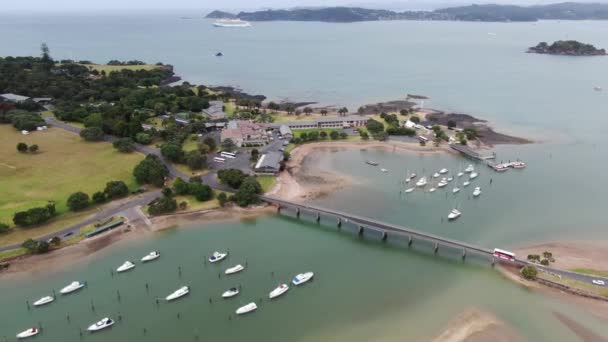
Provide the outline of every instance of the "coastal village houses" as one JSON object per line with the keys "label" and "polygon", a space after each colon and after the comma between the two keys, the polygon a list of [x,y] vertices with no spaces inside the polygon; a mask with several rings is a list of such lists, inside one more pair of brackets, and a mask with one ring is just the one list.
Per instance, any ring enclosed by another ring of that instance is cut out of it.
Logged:
{"label": "coastal village houses", "polygon": [[[355,115],[339,117],[328,117],[320,118],[316,120],[312,121],[298,121],[285,123],[281,124],[286,126],[292,130],[313,129],[334,128],[338,129],[347,128],[353,128],[364,127],[369,120],[369,116]],[[279,129],[282,126],[278,126]]]}
{"label": "coastal village houses", "polygon": [[227,127],[221,131],[221,140],[222,142],[227,139],[231,139],[238,147],[247,146],[261,146],[266,144],[269,140],[269,136],[267,132],[268,125],[244,120],[233,120],[228,122]]}

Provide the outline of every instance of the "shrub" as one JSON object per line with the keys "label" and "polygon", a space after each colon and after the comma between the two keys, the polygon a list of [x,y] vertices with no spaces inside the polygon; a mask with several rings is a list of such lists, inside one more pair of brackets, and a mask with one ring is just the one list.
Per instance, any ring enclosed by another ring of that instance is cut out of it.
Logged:
{"label": "shrub", "polygon": [[28,145],[22,142],[21,142],[16,145],[17,152],[18,151],[22,153],[23,153],[27,152],[28,148]]}
{"label": "shrub", "polygon": [[226,193],[223,192],[219,194],[217,198],[221,207],[225,206],[228,200]]}
{"label": "shrub", "polygon": [[417,124],[421,123],[420,122],[420,118],[417,116],[411,116],[409,120]]}
{"label": "shrub", "polygon": [[106,200],[106,195],[104,192],[98,191],[99,192],[95,192],[92,197],[92,201],[97,204],[100,204],[105,202]]}
{"label": "shrub", "polygon": [[127,196],[129,194],[129,190],[127,185],[122,181],[111,181],[106,184],[104,191],[105,195],[106,193],[106,198],[109,199],[113,199]]}
{"label": "shrub", "polygon": [[542,264],[540,265],[548,266],[549,264],[549,260],[547,259],[543,259],[540,263]]}
{"label": "shrub", "polygon": [[160,158],[154,155],[148,155],[145,159],[140,162],[134,169],[133,174],[136,179],[138,183],[143,184],[149,183],[159,187],[163,185],[165,177],[169,174],[168,169],[160,159]]}
{"label": "shrub", "polygon": [[384,125],[380,122],[373,119],[371,119],[367,122],[366,126],[367,130],[373,134],[376,133],[378,133],[384,130]]}
{"label": "shrub", "polygon": [[213,198],[213,192],[211,188],[207,185],[200,183],[192,183],[190,184],[191,194],[199,201],[207,201]]}
{"label": "shrub", "polygon": [[336,131],[331,131],[330,134],[330,138],[333,140],[337,140],[339,137],[339,133]]}
{"label": "shrub", "polygon": [[103,140],[104,133],[103,132],[101,128],[97,127],[89,127],[82,130],[81,129],[80,135],[84,140],[89,141],[99,141]]}
{"label": "shrub", "polygon": [[68,208],[73,211],[78,211],[84,209],[89,206],[90,202],[89,195],[83,192],[77,192],[72,194],[68,197],[67,204]]}
{"label": "shrub", "polygon": [[152,137],[147,133],[140,132],[135,135],[135,141],[141,144],[146,145],[150,144],[152,141]]}
{"label": "shrub", "polygon": [[10,231],[10,229],[8,225],[4,223],[1,223],[0,221],[0,234],[6,233]]}
{"label": "shrub", "polygon": [[178,177],[174,180],[173,185],[173,190],[176,195],[189,195],[190,193],[190,184],[186,182],[182,179],[182,178]]}
{"label": "shrub", "polygon": [[148,212],[152,215],[156,215],[173,212],[177,209],[177,203],[175,199],[171,197],[164,196],[155,200],[149,204]]}
{"label": "shrub", "polygon": [[122,138],[118,139],[113,142],[113,147],[117,149],[119,151],[124,153],[128,153],[134,151],[135,149],[135,145],[134,141],[130,138],[126,137],[127,138]]}
{"label": "shrub", "polygon": [[193,150],[188,152],[185,157],[186,163],[191,170],[197,170],[201,169],[205,166],[207,157],[197,150]]}
{"label": "shrub", "polygon": [[25,211],[17,212],[14,214],[13,221],[15,225],[24,226],[29,226],[46,222],[56,214],[55,205],[54,203],[50,203],[43,207],[37,207],[29,209]]}
{"label": "shrub", "polygon": [[526,279],[532,280],[536,278],[537,274],[537,268],[531,265],[529,265],[524,267],[523,267],[521,271],[522,276]]}
{"label": "shrub", "polygon": [[29,152],[31,153],[35,153],[39,150],[39,146],[37,144],[33,144],[28,147]]}

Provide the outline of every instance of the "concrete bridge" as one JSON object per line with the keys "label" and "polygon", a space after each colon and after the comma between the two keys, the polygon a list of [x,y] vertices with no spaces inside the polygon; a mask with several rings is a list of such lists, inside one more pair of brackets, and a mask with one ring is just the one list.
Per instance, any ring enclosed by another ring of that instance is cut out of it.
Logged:
{"label": "concrete bridge", "polygon": [[396,235],[408,238],[408,245],[412,245],[415,240],[424,241],[431,243],[433,247],[434,252],[437,253],[440,247],[450,247],[448,248],[459,250],[463,259],[470,253],[486,257],[493,264],[498,260],[493,257],[493,250],[488,249],[464,242],[442,237],[410,228],[380,221],[340,211],[305,204],[297,203],[267,196],[262,196],[261,200],[276,206],[279,213],[283,209],[290,209],[295,210],[296,216],[299,218],[301,214],[306,213],[313,216],[318,222],[329,217],[334,219],[338,229],[345,223],[349,223],[355,225],[359,235],[364,235],[366,231],[374,231],[380,233],[382,240],[387,240],[390,235]]}

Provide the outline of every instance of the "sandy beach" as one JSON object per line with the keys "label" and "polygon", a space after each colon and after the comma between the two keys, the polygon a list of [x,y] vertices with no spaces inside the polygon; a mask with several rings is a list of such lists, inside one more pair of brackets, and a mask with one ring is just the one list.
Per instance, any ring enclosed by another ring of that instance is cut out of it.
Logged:
{"label": "sandy beach", "polygon": [[592,269],[594,270],[608,272],[608,250],[606,241],[565,241],[563,242],[549,242],[530,245],[516,249],[515,253],[519,255],[523,258],[530,254],[537,254],[541,255],[545,251],[552,252],[555,262],[550,265],[557,268],[569,270],[570,269],[581,268]]}
{"label": "sandy beach", "polygon": [[523,341],[512,329],[492,314],[476,308],[469,308],[451,320],[443,331],[437,336],[430,341],[433,342],[460,342],[464,341],[471,342],[481,342],[485,341],[504,342],[508,342]]}

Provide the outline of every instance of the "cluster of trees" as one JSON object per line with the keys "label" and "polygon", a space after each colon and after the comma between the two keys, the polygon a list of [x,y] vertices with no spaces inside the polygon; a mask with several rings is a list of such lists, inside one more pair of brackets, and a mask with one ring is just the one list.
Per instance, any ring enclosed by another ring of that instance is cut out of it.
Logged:
{"label": "cluster of trees", "polygon": [[44,241],[37,241],[32,239],[28,239],[23,242],[21,246],[27,250],[31,254],[43,254],[49,252],[50,248],[51,248],[51,244],[57,246],[61,243],[61,239],[58,237],[53,237],[50,242]]}
{"label": "cluster of trees", "polygon": [[43,207],[39,207],[31,208],[25,211],[16,212],[13,217],[13,223],[16,225],[25,227],[39,224],[43,223],[47,221],[56,215],[55,203],[51,202]]}
{"label": "cluster of trees", "polygon": [[17,152],[18,151],[21,153],[25,153],[29,151],[31,153],[35,153],[39,150],[39,146],[37,144],[33,144],[29,146],[25,143],[21,142],[16,145]]}
{"label": "cluster of trees", "polygon": [[256,178],[245,174],[241,170],[235,169],[226,169],[218,171],[218,177],[222,183],[226,184],[233,188],[238,190],[235,194],[221,200],[218,195],[218,200],[220,200],[220,204],[225,203],[228,201],[234,202],[243,207],[260,202],[259,201],[259,196],[262,192],[262,188]]}
{"label": "cluster of trees", "polygon": [[298,144],[309,142],[313,142],[329,138],[332,140],[345,139],[349,136],[344,132],[340,132],[333,130],[328,132],[324,130],[320,130],[322,131],[317,131],[303,132],[297,137],[292,140],[293,143]]}
{"label": "cluster of trees", "polygon": [[176,211],[178,207],[177,202],[173,195],[173,191],[169,188],[164,188],[162,192],[163,195],[149,203],[148,208],[148,212],[152,215],[158,215],[162,214],[169,213]]}
{"label": "cluster of trees", "polygon": [[555,262],[555,260],[551,252],[544,251],[542,255],[543,258],[541,260],[541,255],[535,254],[528,254],[527,259],[533,262],[539,263],[545,266],[549,266],[550,262]]}
{"label": "cluster of trees", "polygon": [[12,124],[16,129],[20,130],[35,131],[37,127],[45,125],[45,121],[41,118],[39,114],[25,111],[21,110],[9,110],[5,111],[0,111],[0,123]]}
{"label": "cluster of trees", "polygon": [[524,267],[523,267],[521,271],[522,276],[526,279],[531,280],[535,279],[537,276],[538,272],[536,267],[531,265],[529,265]]}
{"label": "cluster of trees", "polygon": [[202,183],[202,180],[198,177],[192,177],[188,183],[182,179],[178,177],[173,183],[173,192],[177,195],[190,195],[194,196],[197,200],[201,202],[211,200],[213,197],[213,191],[210,186]]}
{"label": "cluster of trees", "polygon": [[[125,153],[129,153],[135,150],[135,143],[133,139],[129,137],[124,137],[126,138],[120,138],[113,141],[113,147],[117,149],[119,151]],[[138,133],[141,134],[146,134],[144,133]]]}
{"label": "cluster of trees", "polygon": [[83,210],[91,205],[92,203],[99,204],[106,202],[106,201],[124,197],[129,194],[128,186],[122,181],[111,181],[106,184],[105,189],[102,191],[95,192],[91,199],[87,193],[79,191],[70,195],[67,200],[67,205],[70,210],[75,211]]}
{"label": "cluster of trees", "polygon": [[158,156],[150,154],[143,160],[134,168],[133,174],[137,182],[141,184],[152,184],[158,187],[164,186],[165,177],[169,174],[168,168],[166,166]]}
{"label": "cluster of trees", "polygon": [[114,60],[110,60],[107,64],[107,65],[120,66],[140,65],[145,65],[146,63],[142,61],[136,60],[124,61]]}

